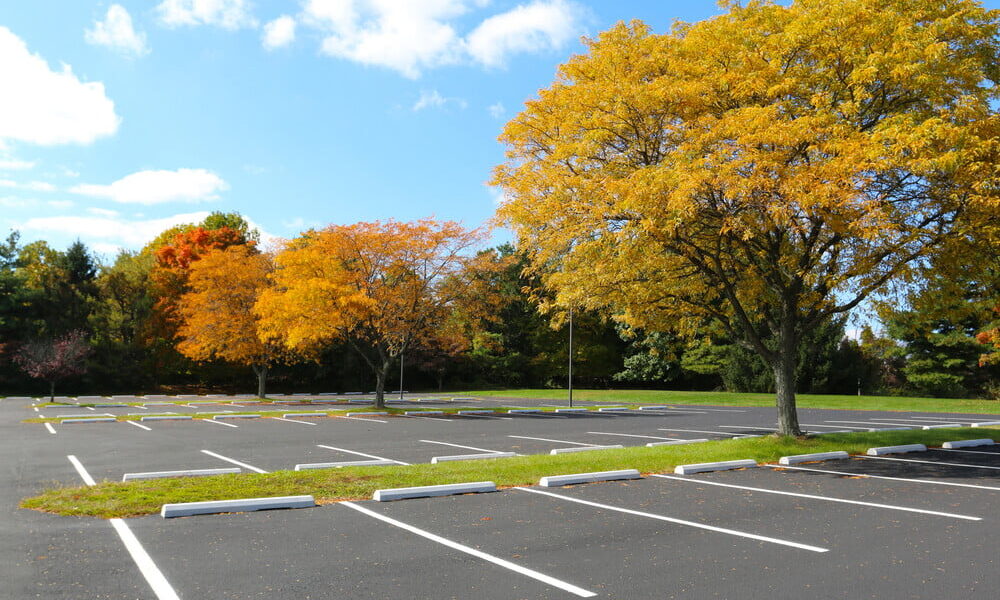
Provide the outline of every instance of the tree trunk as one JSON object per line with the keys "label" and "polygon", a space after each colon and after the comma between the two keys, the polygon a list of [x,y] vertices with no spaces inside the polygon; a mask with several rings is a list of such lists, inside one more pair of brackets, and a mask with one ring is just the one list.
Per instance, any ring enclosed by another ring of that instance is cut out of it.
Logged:
{"label": "tree trunk", "polygon": [[262,366],[254,365],[253,368],[258,380],[258,390],[257,392],[258,398],[263,399],[266,397],[266,378],[268,371],[268,366]]}
{"label": "tree trunk", "polygon": [[51,379],[50,384],[50,403],[54,403],[54,399],[55,381]]}
{"label": "tree trunk", "polygon": [[776,395],[776,403],[778,415],[779,427],[778,434],[785,436],[802,436],[798,421],[795,393],[796,389],[797,345],[793,324],[785,324],[779,336],[779,344],[778,355],[772,365],[775,379]]}
{"label": "tree trunk", "polygon": [[374,407],[378,408],[385,408],[385,403],[384,395],[385,389],[385,385],[392,362],[389,358],[386,358],[380,368],[375,370],[376,376],[376,395]]}

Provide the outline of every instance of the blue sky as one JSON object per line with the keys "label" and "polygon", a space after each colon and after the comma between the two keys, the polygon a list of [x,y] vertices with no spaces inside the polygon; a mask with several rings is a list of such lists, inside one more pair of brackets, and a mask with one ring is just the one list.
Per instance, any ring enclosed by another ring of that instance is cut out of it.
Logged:
{"label": "blue sky", "polygon": [[639,19],[664,32],[674,19],[698,20],[719,12],[714,0],[608,0],[164,0],[104,2],[85,0],[4,2],[0,12],[0,78],[5,82],[0,101],[0,229],[20,229],[25,240],[47,239],[60,249],[78,237],[108,258],[119,247],[138,248],[170,224],[198,220],[209,210],[240,211],[269,236],[290,237],[307,227],[389,218],[407,220],[428,216],[479,225],[493,215],[496,193],[484,184],[504,153],[496,138],[502,126],[539,90],[552,82],[556,66],[583,49],[579,36],[596,34],[620,20]]}
{"label": "blue sky", "polygon": [[290,237],[307,227],[388,218],[406,220],[429,216],[477,226],[493,216],[496,194],[484,184],[504,151],[496,139],[501,128],[539,88],[550,85],[557,65],[581,50],[580,35],[592,35],[624,19],[641,18],[662,32],[676,18],[696,20],[718,12],[714,2],[531,0],[186,0],[146,1],[34,0],[4,3],[0,13],[0,75],[16,98],[0,99],[0,229],[20,229],[24,240],[47,239],[60,249],[78,237],[109,258],[118,247],[137,248],[169,224],[196,219],[208,210],[240,211],[268,235]]}

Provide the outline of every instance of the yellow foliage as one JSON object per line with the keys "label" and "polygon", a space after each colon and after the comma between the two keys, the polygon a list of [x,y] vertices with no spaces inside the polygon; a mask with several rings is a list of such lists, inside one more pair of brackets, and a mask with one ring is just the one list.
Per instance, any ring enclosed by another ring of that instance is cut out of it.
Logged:
{"label": "yellow foliage", "polygon": [[560,66],[556,81],[506,126],[500,140],[508,145],[507,161],[496,169],[493,181],[507,192],[498,219],[512,228],[559,305],[619,310],[623,320],[648,330],[693,329],[707,317],[722,323],[733,337],[752,345],[773,365],[780,357],[765,340],[778,337],[792,348],[804,332],[834,314],[847,311],[897,277],[901,277],[959,226],[998,208],[998,117],[990,102],[997,101],[997,14],[970,0],[796,0],[787,7],[770,1],[725,2],[728,13],[694,24],[677,24],[669,34],[653,34],[641,21],[618,25],[588,43],[589,51]]}

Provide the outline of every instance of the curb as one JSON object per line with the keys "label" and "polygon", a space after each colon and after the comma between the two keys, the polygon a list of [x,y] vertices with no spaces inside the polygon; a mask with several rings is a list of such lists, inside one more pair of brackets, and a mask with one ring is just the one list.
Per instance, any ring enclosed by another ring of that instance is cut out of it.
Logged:
{"label": "curb", "polygon": [[494,411],[490,410],[460,410],[455,414],[462,415],[490,415],[494,414]]}
{"label": "curb", "polygon": [[516,453],[510,452],[497,452],[499,453],[483,454],[455,455],[433,457],[430,464],[437,464],[441,462],[455,461],[474,460],[508,458],[516,456]]}
{"label": "curb", "polygon": [[356,461],[331,462],[327,463],[316,463],[296,464],[294,470],[297,471],[315,469],[370,466],[387,466],[400,464],[397,462],[385,459],[380,459],[376,460]]}
{"label": "curb", "polygon": [[570,448],[559,448],[550,450],[550,455],[562,454],[578,452],[601,450],[618,449],[622,449],[623,445],[607,445],[603,446],[576,447]]}
{"label": "curb", "polygon": [[507,414],[535,414],[545,412],[538,409],[511,409],[507,411]]}
{"label": "curb", "polygon": [[89,423],[112,422],[116,422],[116,418],[72,418],[70,419],[66,419],[59,421],[60,424],[77,423]]}
{"label": "curb", "polygon": [[562,409],[555,409],[555,413],[575,413],[590,412],[589,409],[583,408],[564,408]]}
{"label": "curb", "polygon": [[914,427],[892,427],[888,428],[872,428],[867,431],[869,432],[895,431],[907,431],[914,430]]}
{"label": "curb", "polygon": [[624,470],[584,473],[542,477],[538,484],[543,487],[558,487],[567,485],[605,481],[632,479],[640,479],[641,475],[638,470],[632,469]]}
{"label": "curb", "polygon": [[669,408],[666,406],[641,406],[637,408],[639,409],[637,410],[666,410]]}
{"label": "curb", "polygon": [[756,461],[752,459],[745,459],[741,460],[727,461],[682,465],[676,466],[674,473],[683,475],[696,473],[726,470],[755,467],[758,466]]}
{"label": "curb", "polygon": [[907,445],[902,445],[882,447],[874,447],[867,450],[866,455],[873,456],[878,456],[896,453],[921,452],[927,451],[926,445],[922,444],[909,444]]}
{"label": "curb", "polygon": [[241,468],[219,468],[215,469],[188,470],[176,471],[149,472],[137,473],[124,473],[122,480],[123,482],[133,480],[151,479],[181,477],[207,476],[227,474],[237,474],[241,473]]}
{"label": "curb", "polygon": [[218,415],[212,416],[213,420],[229,419],[252,418],[259,418],[262,416],[258,414],[227,414],[225,415]]}
{"label": "curb", "polygon": [[390,413],[384,412],[349,412],[344,415],[347,416],[351,416],[355,417],[362,416],[385,416]]}
{"label": "curb", "polygon": [[373,495],[373,500],[381,502],[413,498],[434,497],[472,493],[496,492],[495,482],[490,481],[476,482],[416,487],[376,490]]}
{"label": "curb", "polygon": [[141,421],[151,421],[174,420],[190,420],[194,417],[186,415],[162,415],[160,416],[141,416],[139,420]]}
{"label": "curb", "polygon": [[443,411],[405,411],[403,415],[410,416],[433,415],[444,415]]}
{"label": "curb", "polygon": [[927,425],[922,427],[923,430],[927,430],[947,428],[958,428],[965,427],[961,424],[957,423],[951,424]]}
{"label": "curb", "polygon": [[168,518],[206,514],[237,512],[246,512],[262,510],[297,508],[307,508],[317,506],[312,495],[303,495],[301,496],[292,496],[242,499],[168,504],[164,504],[161,509],[161,517]]}
{"label": "curb", "polygon": [[952,441],[945,442],[942,444],[942,448],[949,449],[969,447],[973,447],[995,445],[994,440],[985,438],[983,439]]}
{"label": "curb", "polygon": [[631,410],[627,407],[608,407],[604,408],[598,408],[598,412],[621,412]]}
{"label": "curb", "polygon": [[779,459],[779,464],[784,465],[789,465],[807,462],[845,459],[849,458],[849,454],[845,451],[835,451],[831,452],[827,452],[806,454],[798,455],[784,456]]}
{"label": "curb", "polygon": [[316,412],[310,413],[290,413],[281,415],[283,418],[306,417],[325,417],[329,416],[329,414]]}
{"label": "curb", "polygon": [[1000,421],[990,421],[988,422],[981,422],[972,424],[972,427],[987,427],[1000,426]]}

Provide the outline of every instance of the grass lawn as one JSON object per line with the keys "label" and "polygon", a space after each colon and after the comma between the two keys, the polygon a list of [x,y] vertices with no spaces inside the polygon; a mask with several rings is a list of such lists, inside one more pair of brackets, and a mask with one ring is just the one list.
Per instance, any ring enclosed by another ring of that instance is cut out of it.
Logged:
{"label": "grass lawn", "polygon": [[[797,394],[797,407],[805,408],[971,413],[990,414],[1000,414],[1000,400],[928,398],[877,396]],[[584,400],[626,404],[677,404],[731,406],[774,406],[774,394],[653,390],[596,390],[574,389],[574,400]],[[532,398],[554,400],[567,400],[567,391],[563,389],[513,389],[509,390],[482,390],[457,392],[456,395],[473,395],[506,398]]]}
{"label": "grass lawn", "polygon": [[321,503],[370,498],[377,489],[491,480],[501,487],[535,485],[542,476],[634,468],[644,473],[671,472],[675,465],[741,459],[775,463],[781,456],[841,450],[858,455],[870,447],[914,443],[937,445],[950,440],[1000,437],[1000,428],[961,428],[939,430],[830,434],[805,438],[770,437],[724,440],[677,446],[641,447],[560,455],[533,455],[503,459],[402,466],[364,467],[302,471],[281,471],[265,474],[249,474],[119,482],[101,482],[94,486],[72,486],[54,487],[21,502],[20,507],[63,515],[90,516],[106,518],[156,514],[165,503],[311,494]]}

